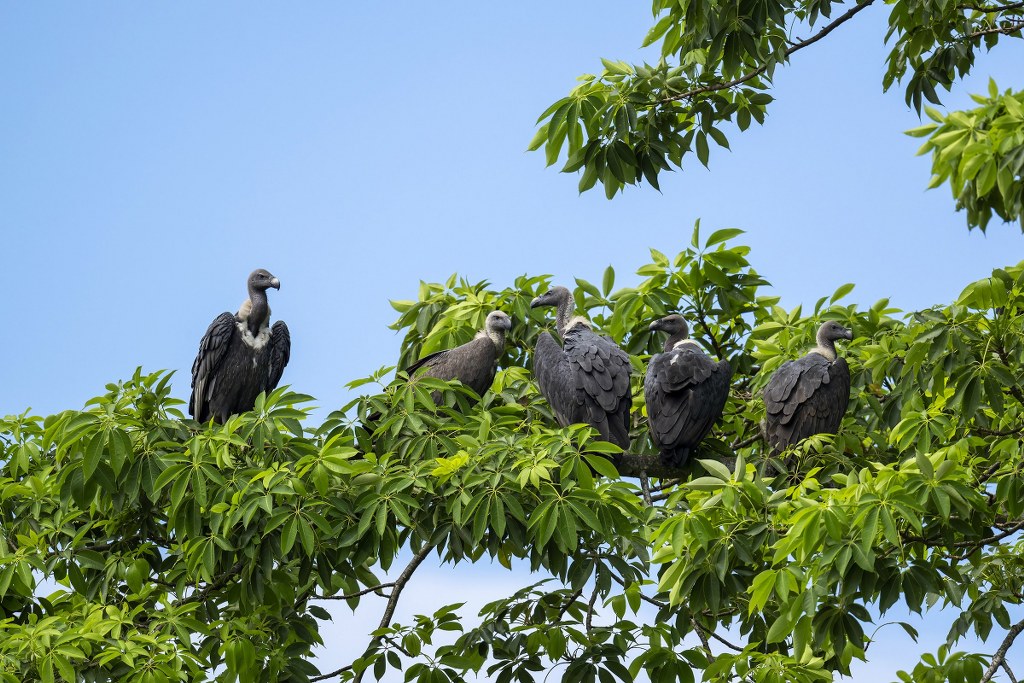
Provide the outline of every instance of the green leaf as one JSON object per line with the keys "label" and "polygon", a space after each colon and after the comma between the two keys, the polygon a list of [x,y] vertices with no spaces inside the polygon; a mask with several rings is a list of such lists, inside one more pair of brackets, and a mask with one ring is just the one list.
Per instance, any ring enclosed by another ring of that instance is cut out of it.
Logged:
{"label": "green leaf", "polygon": [[744,230],[737,228],[724,228],[716,231],[710,236],[704,246],[706,250],[713,246],[727,241],[744,233]]}
{"label": "green leaf", "polygon": [[615,466],[609,459],[598,455],[583,454],[583,459],[600,475],[612,479],[618,479],[620,475]]}
{"label": "green leaf", "polygon": [[727,466],[717,460],[707,459],[700,459],[698,461],[708,473],[722,481],[728,482],[732,480],[732,473]]}

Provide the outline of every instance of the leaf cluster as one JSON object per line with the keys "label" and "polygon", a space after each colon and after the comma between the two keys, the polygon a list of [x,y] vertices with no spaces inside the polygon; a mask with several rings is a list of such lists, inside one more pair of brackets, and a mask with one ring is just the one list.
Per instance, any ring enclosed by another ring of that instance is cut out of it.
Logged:
{"label": "leaf cluster", "polygon": [[[647,325],[668,312],[681,312],[708,353],[729,359],[735,371],[726,411],[691,468],[652,480],[621,477],[625,456],[583,424],[560,429],[530,378],[530,350],[545,321],[528,303],[549,278],[524,276],[502,291],[457,279],[421,285],[418,300],[394,303],[403,337],[400,366],[425,353],[469,339],[494,307],[510,312],[515,325],[493,389],[481,398],[459,384],[380,371],[352,383],[369,392],[311,426],[309,397],[280,388],[222,426],[184,419],[166,373],[136,373],[79,409],[44,417],[27,414],[3,418],[0,441],[0,680],[265,681],[355,680],[401,670],[409,681],[457,681],[473,673],[500,681],[529,680],[554,667],[573,681],[682,680],[825,681],[867,656],[875,620],[899,603],[916,612],[942,605],[957,612],[946,649],[920,664],[917,678],[955,671],[974,681],[978,657],[951,651],[959,636],[1010,627],[1008,606],[1024,600],[1024,572],[1016,532],[1024,527],[1024,392],[1024,262],[969,285],[955,302],[904,315],[883,300],[865,309],[843,302],[853,287],[847,284],[808,307],[783,308],[728,228],[704,237],[697,225],[689,248],[671,257],[656,250],[624,287],[610,266],[597,283],[576,280],[577,308],[635,357],[633,458],[657,458],[646,432],[640,377],[647,357],[662,346]],[[829,318],[854,328],[856,338],[843,350],[852,368],[851,405],[838,435],[813,437],[772,462],[759,439],[760,390],[776,367],[810,348],[818,325]],[[546,579],[488,604],[474,620],[450,605],[396,624],[394,612],[404,589],[414,590],[416,569],[430,554],[456,567],[493,559],[502,567],[526,566]],[[320,673],[310,661],[331,601],[384,616],[358,657],[338,671]]]}

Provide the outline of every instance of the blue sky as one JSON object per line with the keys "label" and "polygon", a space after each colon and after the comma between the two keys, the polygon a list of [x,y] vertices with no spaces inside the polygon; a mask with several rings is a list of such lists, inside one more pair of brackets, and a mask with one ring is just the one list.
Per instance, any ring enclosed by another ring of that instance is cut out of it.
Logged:
{"label": "blue sky", "polygon": [[[137,367],[175,369],[175,394],[187,399],[189,372],[200,336],[217,313],[238,308],[250,270],[266,266],[283,284],[270,298],[274,316],[289,322],[294,352],[284,380],[328,409],[348,401],[344,383],[394,361],[399,345],[388,300],[413,298],[419,279],[440,280],[455,272],[502,287],[521,273],[597,279],[610,262],[624,285],[652,247],[671,254],[686,246],[695,218],[708,229],[743,227],[754,266],[771,282],[787,307],[813,302],[847,281],[858,283],[851,298],[865,304],[886,296],[903,310],[949,301],[966,283],[1024,257],[1024,239],[1015,226],[991,225],[988,235],[968,233],[945,188],[928,192],[929,160],[913,156],[919,142],[901,133],[919,123],[898,89],[881,93],[886,7],[873,7],[777,72],[775,97],[766,125],[741,135],[727,129],[733,151],[713,150],[710,172],[692,164],[662,180],[663,195],[643,186],[609,203],[599,191],[577,196],[575,177],[544,169],[542,155],[525,153],[538,114],[604,57],[640,61],[638,46],[651,21],[648,5],[579,0],[559,3],[175,3],[5,3],[0,6],[0,223],[4,237],[6,361],[0,368],[0,411],[49,413],[80,404]],[[992,55],[980,55],[973,77],[945,99],[950,106],[969,106],[967,93],[983,91],[991,74],[1002,87],[1018,86],[1023,46],[1005,41]]]}

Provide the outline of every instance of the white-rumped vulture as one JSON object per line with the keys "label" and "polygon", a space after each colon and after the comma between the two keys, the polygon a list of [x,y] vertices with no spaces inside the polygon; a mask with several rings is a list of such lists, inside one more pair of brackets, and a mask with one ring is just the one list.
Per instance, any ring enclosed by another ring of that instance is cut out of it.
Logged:
{"label": "white-rumped vulture", "polygon": [[560,346],[548,332],[542,332],[539,336],[533,357],[533,369],[541,393],[547,400],[562,427],[577,423],[588,424],[598,430],[603,439],[627,449],[630,442],[629,431],[631,402],[630,377],[631,368],[629,355],[608,338],[595,333],[586,319],[573,316],[574,304],[572,293],[564,287],[557,286],[531,301],[531,307],[557,306],[556,323],[565,346]]}
{"label": "white-rumped vulture", "polygon": [[681,316],[673,314],[651,323],[650,330],[670,333],[663,352],[655,355],[650,360],[644,386],[651,437],[660,454],[661,462],[668,466],[679,467],[685,465],[691,453],[710,431],[722,412],[729,394],[732,370],[727,360],[716,362],[706,355],[697,343],[689,338],[688,326]]}
{"label": "white-rumped vulture", "polygon": [[[447,381],[458,380],[465,386],[471,388],[478,396],[482,396],[491,386],[495,376],[498,359],[504,350],[506,332],[511,329],[511,318],[503,311],[493,311],[487,315],[484,329],[478,332],[474,339],[454,348],[437,352],[420,359],[408,367],[406,371],[410,376],[420,368],[424,368],[422,375]],[[434,392],[433,397],[436,404],[441,402],[441,392]]]}
{"label": "white-rumped vulture", "polygon": [[192,366],[192,393],[189,404],[189,412],[197,421],[204,422],[212,419],[222,424],[233,414],[251,410],[259,393],[272,391],[278,384],[290,356],[290,336],[287,326],[281,320],[269,327],[270,313],[266,291],[270,288],[280,289],[280,281],[265,269],[252,271],[248,279],[248,299],[243,302],[236,314],[225,312],[215,318],[200,341],[199,351]]}
{"label": "white-rumped vulture", "polygon": [[850,373],[846,361],[837,355],[835,341],[839,339],[852,340],[852,331],[832,321],[821,324],[817,334],[817,347],[801,358],[785,362],[772,376],[763,392],[766,410],[765,434],[772,453],[776,454],[810,436],[822,433],[833,434],[837,432],[849,402],[850,386]]}

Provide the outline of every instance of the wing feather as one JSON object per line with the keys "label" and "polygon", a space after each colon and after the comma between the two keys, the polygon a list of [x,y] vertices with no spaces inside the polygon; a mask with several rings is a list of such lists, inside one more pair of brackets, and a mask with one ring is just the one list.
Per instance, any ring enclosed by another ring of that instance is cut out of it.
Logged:
{"label": "wing feather", "polygon": [[662,461],[671,466],[679,467],[685,464],[690,454],[710,431],[720,416],[728,398],[732,372],[730,364],[724,360],[717,363],[701,351],[689,349],[678,349],[652,357],[645,380],[645,395],[652,439],[661,452]]}
{"label": "wing feather", "polygon": [[269,371],[266,385],[264,389],[268,394],[275,389],[280,381],[284,370],[290,359],[290,351],[291,343],[289,329],[283,321],[276,321],[271,329],[269,360]]}
{"label": "wing feather", "polygon": [[225,311],[212,321],[200,342],[198,352],[192,367],[192,392],[189,402],[189,414],[199,421],[204,422],[210,418],[209,402],[216,386],[216,374],[229,348],[232,337],[237,332],[235,315]]}
{"label": "wing feather", "polygon": [[849,367],[845,359],[839,358],[831,362],[822,355],[813,352],[801,358],[785,363],[770,380],[764,392],[766,411],[765,425],[769,443],[776,453],[814,434],[837,432],[849,403],[850,383]]}

